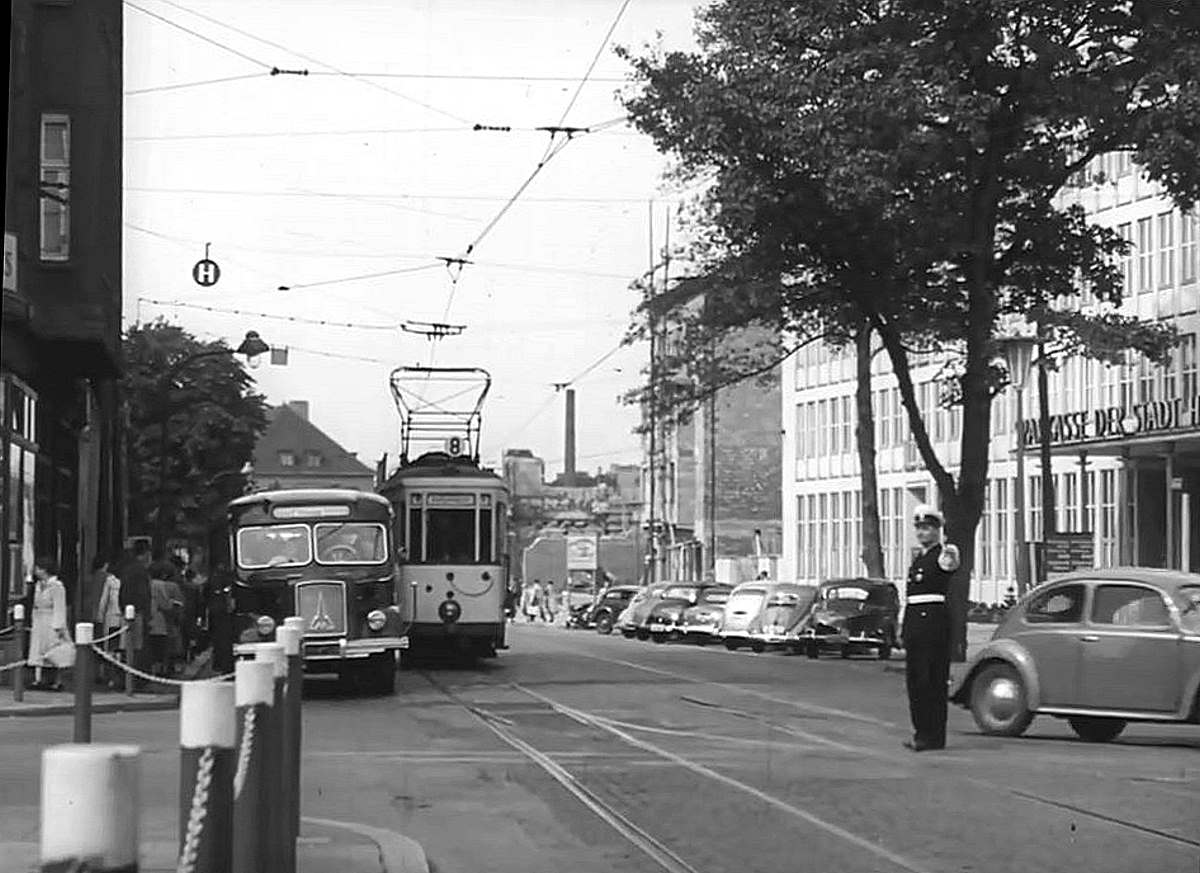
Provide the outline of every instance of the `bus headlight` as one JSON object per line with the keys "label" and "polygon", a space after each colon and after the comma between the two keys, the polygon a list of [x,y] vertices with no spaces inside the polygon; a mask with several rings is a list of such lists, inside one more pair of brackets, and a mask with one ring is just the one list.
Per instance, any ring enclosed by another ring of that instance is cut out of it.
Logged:
{"label": "bus headlight", "polygon": [[367,625],[371,631],[376,632],[382,630],[386,623],[386,614],[381,610],[376,609],[371,611],[367,616]]}
{"label": "bus headlight", "polygon": [[257,618],[256,623],[256,627],[260,635],[265,637],[270,635],[276,630],[276,622],[270,615],[262,615]]}

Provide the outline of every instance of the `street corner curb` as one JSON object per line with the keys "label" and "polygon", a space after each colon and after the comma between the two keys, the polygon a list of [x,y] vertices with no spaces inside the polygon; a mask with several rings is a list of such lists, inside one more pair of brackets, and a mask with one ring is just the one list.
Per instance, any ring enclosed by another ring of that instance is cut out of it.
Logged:
{"label": "street corner curb", "polygon": [[[177,709],[179,705],[179,697],[165,694],[161,699],[106,702],[93,703],[91,710],[93,714],[114,714],[128,712],[168,711]],[[18,705],[0,706],[0,718],[26,718],[71,715],[74,711],[73,704],[40,705]]]}
{"label": "street corner curb", "polygon": [[367,838],[376,844],[385,873],[431,873],[430,865],[422,846],[415,840],[393,831],[352,822],[346,822],[303,816],[304,822],[329,828],[346,830]]}

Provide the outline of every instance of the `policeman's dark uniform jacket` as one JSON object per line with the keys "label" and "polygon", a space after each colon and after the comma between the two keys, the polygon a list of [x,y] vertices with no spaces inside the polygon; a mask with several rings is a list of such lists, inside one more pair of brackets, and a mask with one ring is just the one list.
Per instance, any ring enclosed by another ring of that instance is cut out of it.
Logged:
{"label": "policeman's dark uniform jacket", "polygon": [[[906,656],[906,680],[914,738],[910,746],[916,750],[939,749],[945,747],[950,656],[950,625],[947,604],[951,579],[958,562],[954,555],[946,553],[941,543],[928,547],[912,561],[907,578],[905,614],[902,633]],[[942,526],[941,515],[936,510],[920,508],[914,518],[915,523]]]}

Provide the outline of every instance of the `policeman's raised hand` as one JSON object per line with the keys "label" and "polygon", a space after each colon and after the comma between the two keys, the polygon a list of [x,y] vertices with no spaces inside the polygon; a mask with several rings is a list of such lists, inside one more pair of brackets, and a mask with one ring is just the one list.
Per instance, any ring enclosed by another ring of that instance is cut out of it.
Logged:
{"label": "policeman's raised hand", "polygon": [[946,544],[943,548],[939,556],[938,561],[940,568],[948,572],[951,572],[958,569],[961,564],[960,554],[957,546],[953,544]]}

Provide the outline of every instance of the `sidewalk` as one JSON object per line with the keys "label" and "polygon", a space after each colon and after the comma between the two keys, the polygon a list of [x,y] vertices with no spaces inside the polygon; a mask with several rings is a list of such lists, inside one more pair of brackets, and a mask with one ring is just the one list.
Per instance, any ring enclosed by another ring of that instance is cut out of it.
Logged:
{"label": "sidewalk", "polygon": [[[383,860],[386,848],[369,837],[348,829],[303,821],[297,847],[297,873],[328,873],[335,870],[339,873],[424,873],[429,868],[416,865],[384,867]],[[160,826],[149,826],[143,823],[139,873],[176,873],[178,845],[172,833]],[[39,864],[36,832],[28,842],[0,842],[0,857],[4,857],[4,870],[36,872]],[[419,860],[424,861],[423,852]]]}
{"label": "sidewalk", "polygon": [[[74,711],[74,696],[70,689],[60,692],[25,690],[23,702],[13,702],[11,688],[0,688],[0,718],[11,717],[29,717],[67,715]],[[158,693],[139,692],[130,697],[124,693],[97,688],[92,695],[92,710],[94,714],[145,711],[172,710],[178,707],[178,694],[170,692]]]}

